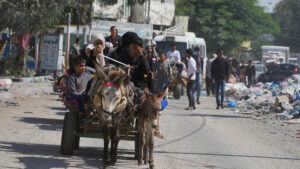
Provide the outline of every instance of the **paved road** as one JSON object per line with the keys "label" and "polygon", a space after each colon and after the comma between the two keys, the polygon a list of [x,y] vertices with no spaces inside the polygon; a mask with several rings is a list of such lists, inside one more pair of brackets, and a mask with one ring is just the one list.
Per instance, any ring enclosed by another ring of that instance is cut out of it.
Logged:
{"label": "paved road", "polygon": [[[292,128],[288,126],[280,126],[280,122],[272,120],[258,121],[253,120],[251,116],[240,115],[232,113],[227,109],[223,110],[215,110],[215,106],[214,99],[210,97],[203,97],[201,106],[195,111],[187,111],[183,110],[187,103],[186,99],[178,101],[170,100],[170,105],[161,117],[161,127],[163,132],[166,136],[166,140],[156,139],[155,152],[155,164],[158,169],[200,169],[204,168],[211,169],[294,169],[300,168],[300,139],[295,135],[297,126]],[[0,168],[7,169],[16,168],[39,169],[62,168],[102,168],[102,161],[101,161],[103,142],[99,139],[81,139],[81,149],[77,151],[75,156],[64,156],[59,153],[62,124],[65,111],[66,111],[58,100],[56,95],[47,95],[39,98],[31,98],[23,100],[19,100],[21,106],[10,107],[0,110],[0,122],[1,126],[0,131]],[[119,159],[116,166],[112,167],[118,169],[141,168],[147,168],[147,166],[138,166],[137,161],[133,159],[133,142],[121,141],[119,148]]]}

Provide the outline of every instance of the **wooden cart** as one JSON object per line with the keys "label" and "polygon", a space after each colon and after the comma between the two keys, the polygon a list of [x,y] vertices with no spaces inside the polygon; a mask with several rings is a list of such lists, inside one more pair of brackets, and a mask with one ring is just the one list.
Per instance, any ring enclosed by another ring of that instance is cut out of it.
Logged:
{"label": "wooden cart", "polygon": [[[103,134],[102,127],[100,120],[93,121],[83,120],[79,120],[79,117],[77,109],[75,104],[70,104],[66,107],[70,110],[65,115],[64,119],[62,135],[61,142],[61,146],[60,150],[61,154],[68,155],[72,155],[74,151],[74,150],[79,149],[80,141],[80,137],[97,138],[103,138]],[[122,124],[121,123],[120,130],[120,140],[136,141],[135,142],[135,158],[137,158],[138,148],[138,138],[137,123],[137,119],[133,119],[135,120],[134,128],[133,125],[128,123]]]}

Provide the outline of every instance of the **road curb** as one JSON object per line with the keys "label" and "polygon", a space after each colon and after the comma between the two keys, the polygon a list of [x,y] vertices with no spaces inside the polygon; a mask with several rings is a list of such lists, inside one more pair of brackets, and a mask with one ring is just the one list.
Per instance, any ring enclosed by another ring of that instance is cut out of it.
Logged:
{"label": "road curb", "polygon": [[31,83],[36,82],[41,82],[48,81],[48,80],[53,78],[53,76],[49,75],[51,76],[44,76],[32,77],[16,78],[12,78],[12,82],[27,82]]}

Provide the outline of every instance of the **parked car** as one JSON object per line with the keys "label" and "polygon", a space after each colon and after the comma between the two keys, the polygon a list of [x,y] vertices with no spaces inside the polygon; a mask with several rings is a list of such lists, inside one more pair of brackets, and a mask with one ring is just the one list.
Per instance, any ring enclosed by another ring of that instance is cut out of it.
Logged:
{"label": "parked car", "polygon": [[294,74],[298,74],[300,69],[299,65],[289,64],[280,64],[272,67],[266,72],[262,74],[258,77],[258,82],[264,82],[262,83],[269,82],[278,82],[283,80],[289,77]]}
{"label": "parked car", "polygon": [[255,82],[259,81],[258,80],[258,77],[262,74],[266,72],[267,72],[267,67],[263,64],[255,64],[255,72],[256,70],[255,78]]}

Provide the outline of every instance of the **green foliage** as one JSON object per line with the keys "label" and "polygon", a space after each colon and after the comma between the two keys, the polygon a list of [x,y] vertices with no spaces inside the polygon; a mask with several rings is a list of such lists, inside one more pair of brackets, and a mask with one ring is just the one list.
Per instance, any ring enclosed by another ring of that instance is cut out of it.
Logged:
{"label": "green foliage", "polygon": [[189,31],[196,32],[197,36],[205,38],[208,45],[208,51],[211,52],[217,50],[218,48],[222,48],[226,51],[232,51],[232,49],[239,46],[244,41],[256,39],[260,35],[268,33],[278,34],[280,30],[278,26],[272,18],[270,14],[265,13],[262,7],[257,6],[257,0],[218,0],[176,0],[176,14],[190,16]]}
{"label": "green foliage", "polygon": [[14,32],[23,33],[31,33],[46,30],[44,29],[52,28],[59,23],[62,18],[61,16],[64,11],[64,6],[62,2],[58,1],[51,0],[47,1],[39,2],[39,0],[3,0],[0,5],[0,30],[7,28],[11,28]]}
{"label": "green foliage", "polygon": [[81,23],[90,23],[90,7],[91,0],[36,0],[1,0],[0,5],[0,30],[11,28],[14,32],[26,34],[27,33],[34,33],[40,31],[46,31],[51,28],[55,28],[58,24],[67,24],[67,14],[70,10],[76,17],[76,13],[79,6],[81,16]]}
{"label": "green foliage", "polygon": [[280,25],[281,31],[280,35],[277,36],[275,41],[277,45],[279,45],[290,46],[292,51],[296,52],[300,52],[300,45],[299,47],[300,39],[300,19],[299,21],[300,15],[300,1],[298,0],[281,0],[277,5],[275,9],[274,15],[275,19],[278,23]]}
{"label": "green foliage", "polygon": [[73,24],[77,24],[78,20],[80,20],[80,24],[87,24],[91,23],[92,14],[92,10],[91,8],[93,0],[71,0],[66,6],[66,10],[65,8],[66,13],[69,9],[71,11],[72,19],[71,23]]}
{"label": "green foliage", "polygon": [[[15,55],[11,55],[4,58],[0,59],[0,66],[1,64],[0,71],[0,76],[20,77],[31,77],[35,75],[35,71],[27,68],[26,66],[22,66],[18,64],[15,64],[18,62],[19,58]],[[25,63],[28,61],[33,61],[35,60],[31,57],[27,55],[23,57]],[[28,53],[28,50],[30,49],[27,48],[25,53]]]}

